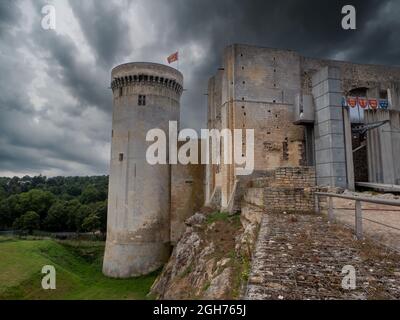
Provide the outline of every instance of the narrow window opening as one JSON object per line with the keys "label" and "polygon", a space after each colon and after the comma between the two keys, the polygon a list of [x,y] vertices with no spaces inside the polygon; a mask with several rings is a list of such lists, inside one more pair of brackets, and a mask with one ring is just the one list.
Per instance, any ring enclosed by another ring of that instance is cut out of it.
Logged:
{"label": "narrow window opening", "polygon": [[121,86],[119,89],[119,96],[120,98],[123,94],[123,89]]}
{"label": "narrow window opening", "polygon": [[124,158],[124,154],[123,153],[119,153],[119,161],[122,162]]}
{"label": "narrow window opening", "polygon": [[387,99],[388,97],[388,95],[387,90],[380,90],[379,94],[379,98],[382,99]]}
{"label": "narrow window opening", "polygon": [[139,95],[138,98],[138,105],[141,106],[145,106],[146,104],[146,96],[144,95]]}

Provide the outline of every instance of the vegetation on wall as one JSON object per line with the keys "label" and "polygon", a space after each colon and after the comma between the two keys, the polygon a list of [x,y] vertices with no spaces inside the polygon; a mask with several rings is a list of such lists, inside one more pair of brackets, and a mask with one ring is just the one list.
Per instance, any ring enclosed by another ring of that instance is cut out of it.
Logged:
{"label": "vegetation on wall", "polygon": [[47,178],[43,176],[30,177],[26,176],[22,178],[0,178],[0,230],[15,229],[30,233],[34,230],[42,230],[56,232],[83,232],[106,231],[108,176],[80,177],[59,177]]}

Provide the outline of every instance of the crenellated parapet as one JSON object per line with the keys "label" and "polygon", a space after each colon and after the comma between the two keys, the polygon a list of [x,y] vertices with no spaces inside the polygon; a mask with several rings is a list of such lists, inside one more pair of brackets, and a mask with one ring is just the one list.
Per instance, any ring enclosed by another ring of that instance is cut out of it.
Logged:
{"label": "crenellated parapet", "polygon": [[137,63],[130,63],[119,65],[112,70],[111,86],[112,90],[129,87],[142,86],[147,87],[151,87],[170,90],[179,96],[183,93],[183,75],[177,70],[168,66],[154,63],[135,62]]}
{"label": "crenellated parapet", "polygon": [[111,83],[111,88],[114,90],[120,88],[129,86],[142,85],[162,86],[163,87],[169,88],[174,91],[178,94],[181,95],[183,91],[182,85],[175,80],[167,78],[154,75],[144,74],[136,74],[132,75],[120,77],[116,77]]}

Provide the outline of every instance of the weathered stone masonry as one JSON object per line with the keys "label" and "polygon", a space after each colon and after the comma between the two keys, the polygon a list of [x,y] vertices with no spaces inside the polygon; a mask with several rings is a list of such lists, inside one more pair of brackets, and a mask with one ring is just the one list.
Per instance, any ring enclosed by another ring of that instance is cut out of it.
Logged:
{"label": "weathered stone masonry", "polygon": [[149,130],[156,128],[168,133],[169,121],[179,121],[180,109],[180,97],[182,92],[183,78],[182,74],[173,68],[161,65],[149,63],[129,63],[114,68],[112,72],[112,86],[114,102],[113,111],[112,144],[109,188],[107,240],[103,268],[105,274],[112,277],[127,277],[143,275],[158,269],[168,260],[170,252],[170,227],[171,169],[169,165],[150,165],[146,159],[146,150],[151,143],[146,141],[146,135]]}
{"label": "weathered stone masonry", "polygon": [[[237,44],[226,47],[223,57],[223,66],[209,82],[209,101],[208,124],[209,129],[255,129],[255,172],[267,171],[281,167],[296,167],[311,166],[315,168],[316,184],[320,186],[354,189],[356,176],[371,182],[398,184],[400,180],[400,162],[394,160],[400,156],[399,116],[400,112],[400,67],[391,66],[367,65],[345,62],[304,57],[293,51]],[[230,211],[234,210],[237,190],[242,194],[241,177],[236,175],[234,165],[222,165],[218,167],[206,166],[206,203],[215,203],[214,195],[220,195],[220,207]],[[342,100],[346,95],[389,100],[389,110],[367,110],[358,120],[348,107],[342,107]],[[352,145],[353,138],[353,126],[374,123],[380,119],[389,121],[384,126],[368,131],[366,149],[355,150],[359,145]],[[368,163],[362,166],[354,163],[353,156],[356,160]],[[368,178],[366,172],[368,166]]]}
{"label": "weathered stone masonry", "polygon": [[269,212],[306,213],[314,212],[315,204],[314,194],[315,190],[315,171],[313,167],[283,167],[275,170],[271,170],[267,175],[261,178],[254,179],[251,183],[251,187],[261,189],[263,202],[262,206],[266,208]]}
{"label": "weathered stone masonry", "polygon": [[[395,184],[400,183],[400,84],[400,67],[368,65],[303,57],[294,51],[235,44],[225,48],[222,66],[208,84],[208,129],[255,129],[254,174],[247,177],[237,176],[235,165],[229,164],[193,165],[189,166],[149,165],[145,158],[147,148],[146,133],[155,127],[167,132],[169,121],[179,121],[181,95],[183,91],[183,77],[180,72],[167,66],[151,63],[129,63],[113,68],[111,83],[113,95],[113,120],[108,209],[107,239],[103,270],[106,275],[114,277],[128,277],[146,274],[161,267],[169,257],[171,245],[178,241],[185,227],[184,220],[205,204],[229,211],[241,210],[240,201],[246,199],[255,206],[259,201],[268,211],[309,212],[314,210],[314,189],[354,188],[357,176],[371,182]],[[388,109],[362,111],[362,116],[354,118],[350,108],[341,104],[344,95],[388,100]],[[383,125],[371,129],[363,137],[366,141],[365,146],[352,144],[357,127],[376,124],[386,120]],[[354,164],[353,158],[368,163],[362,166]],[[249,205],[247,216],[254,207]],[[354,172],[362,168],[363,172]]]}

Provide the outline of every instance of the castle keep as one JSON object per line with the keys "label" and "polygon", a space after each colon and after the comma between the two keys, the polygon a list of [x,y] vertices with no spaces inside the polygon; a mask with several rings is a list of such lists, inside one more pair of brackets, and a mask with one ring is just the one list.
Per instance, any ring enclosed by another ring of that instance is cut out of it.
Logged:
{"label": "castle keep", "polygon": [[180,99],[183,89],[183,76],[179,71],[166,66],[150,63],[132,63],[119,66],[112,71],[112,87],[114,102],[108,214],[107,242],[103,270],[106,275],[117,277],[127,277],[145,274],[158,269],[169,258],[170,246],[178,241],[185,227],[184,221],[203,205],[214,206],[222,210],[233,211],[242,199],[249,179],[257,187],[257,177],[263,177],[261,187],[269,191],[263,196],[269,208],[276,210],[310,211],[313,207],[313,190],[317,187],[335,187],[353,190],[359,182],[396,185],[400,184],[400,162],[396,160],[400,155],[400,68],[308,58],[292,51],[234,44],[225,48],[222,66],[208,82],[208,129],[255,129],[254,171],[251,177],[237,175],[235,166],[230,164],[188,165],[151,165],[146,162],[146,149],[152,143],[146,142],[146,132],[157,127],[168,133],[168,121],[179,121]]}
{"label": "castle keep", "polygon": [[[400,184],[400,163],[396,160],[400,155],[400,67],[357,64],[330,60],[324,60],[304,57],[293,51],[234,44],[226,48],[223,57],[223,65],[209,81],[208,90],[208,128],[255,129],[255,169],[254,176],[261,175],[283,167],[310,167],[315,169],[316,185],[354,189],[356,182],[371,182],[383,184]],[[206,170],[206,204],[218,201],[224,210],[234,210],[234,204],[240,197],[245,178],[238,176],[233,165],[224,165],[209,165]],[[371,99],[383,107],[373,106],[363,108],[361,100]],[[361,101],[350,107],[348,101]],[[308,169],[305,180],[311,175]]]}
{"label": "castle keep", "polygon": [[146,160],[146,133],[153,128],[168,130],[168,120],[179,120],[180,104],[180,97],[182,92],[183,78],[179,72],[169,67],[146,63],[133,63],[117,66],[112,72],[112,85],[114,106],[113,111],[112,144],[109,188],[108,211],[108,222],[107,239],[103,270],[106,275],[114,277],[128,277],[147,273],[156,270],[168,259],[170,235],[170,214],[169,210],[170,198],[170,166],[162,165],[151,166]]}

